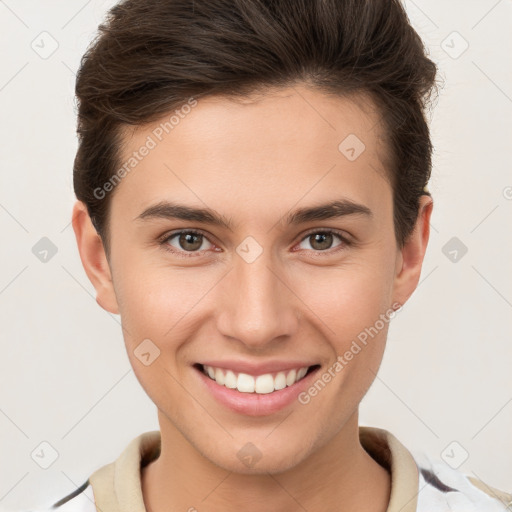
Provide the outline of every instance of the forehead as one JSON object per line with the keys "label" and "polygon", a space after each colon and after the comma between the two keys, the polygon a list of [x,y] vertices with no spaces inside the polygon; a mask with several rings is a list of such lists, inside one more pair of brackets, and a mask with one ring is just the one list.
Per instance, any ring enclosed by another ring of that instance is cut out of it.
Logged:
{"label": "forehead", "polygon": [[[195,204],[209,204],[212,208],[259,207],[259,213],[277,213],[277,207],[289,208],[299,201],[313,202],[325,198],[327,193],[342,195],[363,203],[374,202],[389,186],[384,165],[386,149],[381,137],[379,116],[372,102],[365,96],[349,98],[330,95],[302,86],[296,86],[238,99],[215,96],[201,98],[186,108],[177,108],[159,120],[143,126],[124,129],[120,162],[128,171],[115,190],[116,201],[135,214],[148,205],[162,199],[179,198]],[[124,165],[131,160],[136,165],[132,167]]]}

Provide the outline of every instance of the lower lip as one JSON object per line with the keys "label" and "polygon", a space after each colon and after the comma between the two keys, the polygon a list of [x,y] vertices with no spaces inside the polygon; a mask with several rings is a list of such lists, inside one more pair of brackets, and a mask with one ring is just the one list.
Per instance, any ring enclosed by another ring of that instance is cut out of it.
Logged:
{"label": "lower lip", "polygon": [[273,414],[283,409],[295,401],[300,393],[302,392],[309,386],[312,379],[320,368],[316,368],[299,381],[290,386],[267,394],[250,393],[246,393],[217,384],[214,380],[204,374],[202,370],[194,367],[194,370],[198,373],[201,380],[217,401],[228,408],[236,412],[251,416],[261,416]]}

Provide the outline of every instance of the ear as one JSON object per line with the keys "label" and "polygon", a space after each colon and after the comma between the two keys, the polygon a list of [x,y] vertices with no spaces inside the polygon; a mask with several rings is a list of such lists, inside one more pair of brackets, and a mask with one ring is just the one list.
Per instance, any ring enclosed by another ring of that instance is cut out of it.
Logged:
{"label": "ear", "polygon": [[417,219],[413,230],[409,237],[406,241],[403,248],[398,251],[397,256],[396,267],[393,291],[393,301],[403,305],[409,298],[417,287],[422,269],[422,265],[428,243],[430,231],[430,219],[433,207],[433,201],[431,197],[427,195],[421,195]]}
{"label": "ear", "polygon": [[96,302],[104,309],[115,314],[119,313],[118,306],[109,265],[101,238],[94,227],[91,220],[85,204],[78,200],[73,207],[72,219],[72,223],[82,264],[87,275],[96,290]]}

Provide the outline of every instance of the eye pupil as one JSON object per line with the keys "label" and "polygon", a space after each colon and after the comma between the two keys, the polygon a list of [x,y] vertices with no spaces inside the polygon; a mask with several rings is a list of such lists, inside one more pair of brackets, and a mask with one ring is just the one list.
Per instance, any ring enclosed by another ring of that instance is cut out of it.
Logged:
{"label": "eye pupil", "polygon": [[[202,243],[201,236],[203,235],[192,233],[182,233],[179,238],[180,246],[184,249],[191,250],[195,250],[200,248]],[[192,246],[188,246],[185,244],[191,244]],[[195,243],[193,242],[195,238]]]}
{"label": "eye pupil", "polygon": [[[324,250],[329,249],[332,244],[332,234],[328,233],[318,233],[313,235],[313,237],[314,243],[311,244],[313,248],[320,250]],[[320,247],[315,247],[315,243],[320,242]],[[325,246],[325,244],[326,239],[328,243]]]}

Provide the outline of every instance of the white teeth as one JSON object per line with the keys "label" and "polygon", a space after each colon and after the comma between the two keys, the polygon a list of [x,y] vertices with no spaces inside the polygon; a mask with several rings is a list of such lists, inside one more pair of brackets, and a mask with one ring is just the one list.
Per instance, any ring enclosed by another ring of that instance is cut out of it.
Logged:
{"label": "white teeth", "polygon": [[247,374],[241,373],[238,375],[237,386],[238,391],[242,392],[253,393],[255,389],[255,381],[253,376]]}
{"label": "white teeth", "polygon": [[289,386],[293,384],[296,380],[296,370],[294,369],[289,372],[286,377],[286,385]]}
{"label": "white teeth", "polygon": [[274,377],[272,374],[265,374],[255,377],[251,375],[243,373],[236,374],[230,370],[224,370],[206,365],[203,365],[204,373],[214,380],[220,385],[246,393],[269,394],[276,390],[280,390],[292,385],[303,378],[308,371],[308,367],[293,369],[287,372],[283,371],[278,372]]}
{"label": "white teeth", "polygon": [[224,385],[229,388],[234,389],[237,387],[237,378],[233,372],[229,370],[228,370],[225,376],[225,381]]}
{"label": "white teeth", "polygon": [[286,374],[283,372],[279,372],[274,380],[274,386],[275,390],[278,390],[283,389],[287,386],[286,381]]}
{"label": "white teeth", "polygon": [[298,371],[296,379],[299,380],[303,378],[307,372],[307,368],[302,368]]}
{"label": "white teeth", "polygon": [[219,384],[224,385],[225,383],[225,378],[223,372],[218,368],[216,369],[215,370],[215,374],[214,378]]}
{"label": "white teeth", "polygon": [[255,393],[265,394],[270,393],[274,391],[274,380],[271,374],[265,374],[257,377],[255,381]]}

